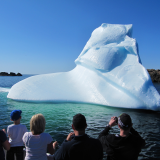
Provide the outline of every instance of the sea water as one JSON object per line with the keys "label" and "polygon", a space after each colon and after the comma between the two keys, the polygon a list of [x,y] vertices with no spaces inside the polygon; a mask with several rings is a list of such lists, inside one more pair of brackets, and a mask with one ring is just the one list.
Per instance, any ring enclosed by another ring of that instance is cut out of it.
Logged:
{"label": "sea water", "polygon": [[[72,133],[71,123],[72,125],[72,119],[75,114],[80,113],[84,114],[86,118],[88,125],[86,131],[87,134],[92,137],[97,138],[99,134],[104,128],[108,123],[112,116],[118,116],[124,112],[130,115],[133,121],[133,126],[140,134],[144,138],[146,142],[146,146],[145,147],[140,154],[139,160],[148,159],[150,160],[155,159],[160,159],[160,112],[156,112],[143,110],[123,109],[119,108],[114,108],[109,106],[93,105],[89,104],[67,103],[31,103],[14,101],[7,98],[8,92],[12,85],[16,83],[21,80],[31,76],[32,75],[25,75],[21,77],[0,77],[0,129],[7,128],[8,125],[13,124],[10,120],[10,114],[12,110],[17,109],[22,110],[22,118],[21,123],[26,125],[29,131],[30,127],[29,121],[33,114],[41,113],[45,116],[46,122],[46,127],[45,132],[47,132],[52,136],[53,140],[58,140],[59,146],[71,131]],[[113,127],[112,133],[119,133],[118,127]],[[154,84],[154,85],[160,94],[160,84]],[[105,159],[106,154],[103,158]]]}

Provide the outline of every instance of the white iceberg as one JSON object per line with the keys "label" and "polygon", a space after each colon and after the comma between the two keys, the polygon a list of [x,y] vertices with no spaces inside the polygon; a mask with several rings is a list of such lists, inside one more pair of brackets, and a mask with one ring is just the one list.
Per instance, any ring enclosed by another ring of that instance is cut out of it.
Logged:
{"label": "white iceberg", "polygon": [[8,88],[0,87],[0,92],[9,92],[10,89]]}
{"label": "white iceberg", "polygon": [[138,53],[138,49],[137,44],[135,39],[131,38],[132,30],[132,25],[126,25],[102,24],[101,26],[94,30],[89,40],[82,51],[78,58],[75,60],[76,66],[73,70],[66,72],[48,74],[33,76],[19,82],[12,87],[9,92],[7,97],[14,100],[25,101],[40,101],[45,102],[49,101],[58,102],[74,102],[98,104],[116,107],[139,109],[143,109],[159,111],[160,109],[160,95],[154,87],[152,83],[151,79],[146,69],[142,66],[140,58]]}

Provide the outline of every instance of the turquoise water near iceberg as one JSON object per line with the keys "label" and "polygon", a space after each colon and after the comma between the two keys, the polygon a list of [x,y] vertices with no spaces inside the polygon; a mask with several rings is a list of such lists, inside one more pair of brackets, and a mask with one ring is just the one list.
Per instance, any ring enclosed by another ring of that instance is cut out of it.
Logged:
{"label": "turquoise water near iceberg", "polygon": [[[139,156],[139,160],[148,159],[150,160],[155,159],[160,159],[160,151],[159,153],[160,145],[160,113],[151,111],[114,108],[108,106],[94,105],[88,104],[66,103],[35,103],[19,102],[8,99],[7,98],[8,91],[11,86],[17,82],[32,75],[25,75],[21,77],[0,77],[0,129],[4,128],[7,129],[7,126],[11,124],[10,117],[10,112],[15,109],[22,109],[22,118],[21,123],[26,125],[29,131],[29,123],[30,119],[34,114],[41,113],[45,116],[46,120],[46,128],[45,132],[50,133],[54,140],[56,140],[61,144],[68,134],[68,133],[72,131],[71,126],[72,122],[72,118],[75,114],[80,113],[84,114],[86,117],[88,126],[86,132],[89,135],[96,138],[102,129],[107,125],[109,121],[112,116],[117,116],[124,112],[128,113],[131,117],[133,121],[133,126],[141,135],[146,141],[146,145]],[[159,93],[160,93],[160,84],[154,84]],[[119,132],[118,127],[114,127],[112,132],[117,133]]]}

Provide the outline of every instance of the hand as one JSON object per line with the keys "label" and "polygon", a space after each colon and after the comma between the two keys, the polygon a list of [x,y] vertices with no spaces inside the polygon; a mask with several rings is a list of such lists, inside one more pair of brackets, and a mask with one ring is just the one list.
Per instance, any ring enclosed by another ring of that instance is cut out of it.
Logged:
{"label": "hand", "polygon": [[66,139],[67,141],[71,141],[72,140],[71,136],[74,135],[74,132],[70,132],[72,133],[69,133]]}
{"label": "hand", "polygon": [[57,145],[58,147],[58,142],[56,141],[51,145],[53,145],[53,149],[56,149]]}
{"label": "hand", "polygon": [[110,126],[112,127],[116,125],[117,125],[116,120],[116,116],[112,117],[111,118],[111,119],[109,123]]}
{"label": "hand", "polygon": [[4,129],[2,129],[5,134],[6,134],[6,130]]}

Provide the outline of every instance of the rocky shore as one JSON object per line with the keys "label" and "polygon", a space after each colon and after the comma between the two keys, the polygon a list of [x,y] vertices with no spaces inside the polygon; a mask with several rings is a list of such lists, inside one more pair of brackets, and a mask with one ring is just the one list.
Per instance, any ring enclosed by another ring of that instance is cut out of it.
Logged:
{"label": "rocky shore", "polygon": [[21,73],[17,73],[17,74],[13,72],[10,72],[9,74],[6,72],[0,72],[0,76],[22,76],[22,74]]}
{"label": "rocky shore", "polygon": [[[160,69],[154,70],[156,69],[147,69],[148,73],[149,73],[152,80],[152,82],[156,82],[160,83]],[[22,76],[22,74],[21,73],[17,73],[17,74],[13,72],[8,73],[6,72],[0,72],[0,76]]]}
{"label": "rocky shore", "polygon": [[156,82],[160,83],[160,69],[154,70],[156,69],[147,69],[148,73],[149,73],[152,80],[152,82]]}

